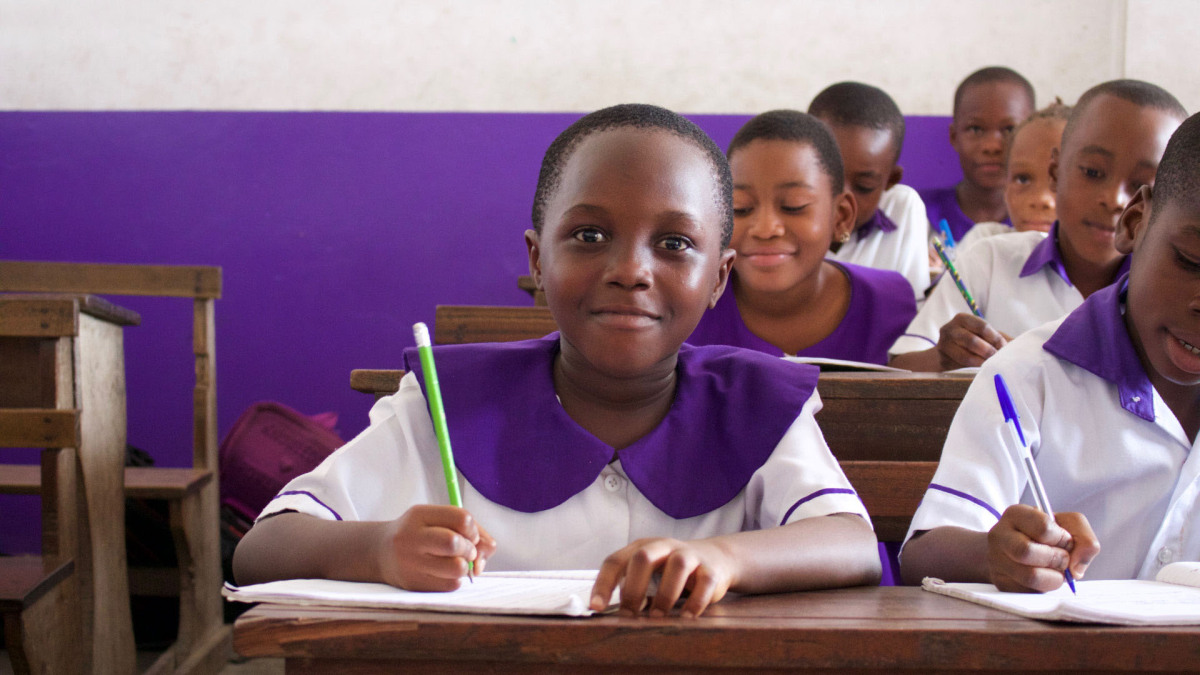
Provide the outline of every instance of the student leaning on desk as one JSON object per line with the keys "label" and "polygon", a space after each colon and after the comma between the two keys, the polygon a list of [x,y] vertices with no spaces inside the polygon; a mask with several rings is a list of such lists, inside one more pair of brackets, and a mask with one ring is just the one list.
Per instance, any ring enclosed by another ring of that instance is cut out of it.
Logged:
{"label": "student leaning on desk", "polygon": [[731,177],[725,157],[705,134],[681,116],[653,106],[625,105],[594,112],[572,125],[549,147],[542,166],[527,243],[532,272],[562,333],[519,343],[456,346],[434,349],[466,508],[448,507],[445,480],[426,401],[411,351],[399,392],[374,406],[371,426],[314,470],[286,485],[236,550],[235,571],[240,584],[299,577],[381,581],[408,589],[442,591],[458,588],[467,569],[600,569],[591,603],[599,610],[620,583],[622,612],[641,612],[653,574],[662,575],[649,613],[666,614],[688,590],[681,614],[694,617],[729,591],[755,593],[877,583],[880,572],[875,540],[862,505],[828,450],[814,419],[817,369],[727,347],[693,348],[682,343],[721,294],[731,269]]}
{"label": "student leaning on desk", "polygon": [[[929,575],[949,581],[991,582],[1003,590],[1049,591],[1062,585],[1067,566],[1078,579],[1151,579],[1165,565],[1178,560],[1200,560],[1200,453],[1196,444],[1200,425],[1200,116],[1192,116],[1175,132],[1165,150],[1154,187],[1141,186],[1118,220],[1115,246],[1130,257],[1130,271],[1113,285],[1096,292],[1068,316],[1024,334],[986,362],[965,397],[949,431],[941,463],[917,513],[901,555],[902,575],[911,584]],[[1005,376],[1051,503],[1060,511],[1053,520],[1032,507],[1022,466],[1002,439],[1003,418],[991,383],[996,372]]]}

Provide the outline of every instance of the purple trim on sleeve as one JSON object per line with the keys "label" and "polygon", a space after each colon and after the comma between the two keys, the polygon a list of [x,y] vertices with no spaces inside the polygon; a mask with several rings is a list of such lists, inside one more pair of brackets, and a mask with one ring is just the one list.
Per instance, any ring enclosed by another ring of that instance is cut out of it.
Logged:
{"label": "purple trim on sleeve", "polygon": [[967,500],[985,509],[994,516],[998,521],[1002,515],[994,508],[985,502],[969,494],[935,483],[931,483],[928,489],[935,489]]}
{"label": "purple trim on sleeve", "polygon": [[789,518],[796,509],[803,504],[817,497],[828,494],[847,494],[856,495],[855,491],[847,488],[825,488],[816,491],[804,497],[799,500],[789,508],[781,520],[780,525],[781,526],[787,523]]}
{"label": "purple trim on sleeve", "polygon": [[856,232],[856,240],[861,241],[871,235],[874,231],[878,230],[884,233],[889,233],[897,230],[897,225],[880,209],[876,209],[872,217],[863,224]]}
{"label": "purple trim on sleeve", "polygon": [[1128,281],[1128,275],[1122,275],[1117,282],[1094,293],[1066,318],[1043,346],[1044,350],[1089,372],[1115,385],[1121,406],[1128,411],[1147,421],[1154,422],[1153,387],[1138,356],[1124,321],[1121,310]]}
{"label": "purple trim on sleeve", "polygon": [[917,338],[929,342],[931,346],[935,346],[936,348],[937,342],[933,340],[926,336],[917,334],[905,333],[900,337],[908,337]]}
{"label": "purple trim on sleeve", "polygon": [[336,520],[340,521],[344,519],[333,509],[310,492],[301,490],[296,490],[294,491],[290,491],[282,492],[277,495],[272,500],[285,496],[296,495],[303,495],[307,496],[320,505],[332,513]]}

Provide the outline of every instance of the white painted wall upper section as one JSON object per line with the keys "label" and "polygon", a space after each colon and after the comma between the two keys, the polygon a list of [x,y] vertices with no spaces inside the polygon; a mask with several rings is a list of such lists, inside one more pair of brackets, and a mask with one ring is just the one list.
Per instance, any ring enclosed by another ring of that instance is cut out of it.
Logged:
{"label": "white painted wall upper section", "polygon": [[0,0],[0,110],[206,109],[210,110],[585,111],[622,101],[645,101],[692,113],[754,113],[774,107],[804,107],[826,84],[850,78],[886,88],[908,114],[950,114],[952,89],[969,72],[984,65],[1006,64],[1023,73],[1036,85],[1040,103],[1057,94],[1070,102],[1093,83],[1122,76],[1142,77],[1165,85],[1192,110],[1200,108],[1200,70],[1190,65],[1194,36],[1200,33],[1200,3],[1193,0],[821,0],[351,0],[347,3],[310,0]]}

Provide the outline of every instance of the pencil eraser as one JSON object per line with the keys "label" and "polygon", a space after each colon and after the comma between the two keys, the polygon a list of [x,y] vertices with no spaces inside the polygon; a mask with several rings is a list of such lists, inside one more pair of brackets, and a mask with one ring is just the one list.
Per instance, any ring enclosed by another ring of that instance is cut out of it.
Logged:
{"label": "pencil eraser", "polygon": [[422,322],[416,322],[413,327],[413,331],[415,342],[418,347],[427,347],[431,346],[430,338],[427,326]]}

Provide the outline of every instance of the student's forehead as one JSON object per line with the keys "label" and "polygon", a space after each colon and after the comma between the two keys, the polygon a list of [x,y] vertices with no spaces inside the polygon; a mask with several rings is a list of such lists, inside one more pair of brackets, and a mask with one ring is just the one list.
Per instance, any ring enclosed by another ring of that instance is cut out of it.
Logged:
{"label": "student's forehead", "polygon": [[1138,104],[1109,94],[1102,94],[1086,104],[1082,111],[1077,111],[1070,135],[1064,139],[1061,152],[1064,156],[1076,154],[1086,149],[1097,149],[1112,153],[1119,147],[1134,148],[1140,150],[1143,156],[1136,159],[1157,164],[1171,134],[1180,122],[1166,111]]}
{"label": "student's forehead", "polygon": [[614,200],[641,203],[650,200],[691,206],[701,210],[717,210],[720,190],[714,169],[706,153],[694,143],[666,130],[622,127],[593,132],[580,141],[565,160],[559,183],[549,200],[550,210],[561,212],[581,204],[592,203],[595,207]]}
{"label": "student's forehead", "polygon": [[1009,113],[1023,117],[1032,109],[1032,103],[1026,90],[1017,83],[1003,80],[974,84],[963,90],[958,113],[959,118],[990,114],[1002,114]]}
{"label": "student's forehead", "polygon": [[[809,189],[828,189],[830,178],[821,164],[817,150],[810,142],[776,139],[757,139],[737,150],[730,157],[735,188],[747,187],[747,179],[752,175],[767,175],[789,182],[804,183]],[[838,176],[839,185],[842,177]]]}
{"label": "student's forehead", "polygon": [[842,152],[844,160],[869,161],[889,164],[895,150],[894,143],[894,134],[890,128],[879,129],[858,125],[831,125],[832,130]]}
{"label": "student's forehead", "polygon": [[1153,219],[1155,228],[1162,228],[1166,236],[1181,239],[1193,245],[1200,246],[1200,194],[1193,195],[1181,195],[1169,200],[1164,204],[1152,202],[1152,207],[1156,212]]}
{"label": "student's forehead", "polygon": [[1032,121],[1022,127],[1018,133],[1011,138],[1011,158],[1014,159],[1022,155],[1048,154],[1052,148],[1059,146],[1062,131],[1065,125],[1065,120],[1059,120],[1051,118],[1045,118]]}

